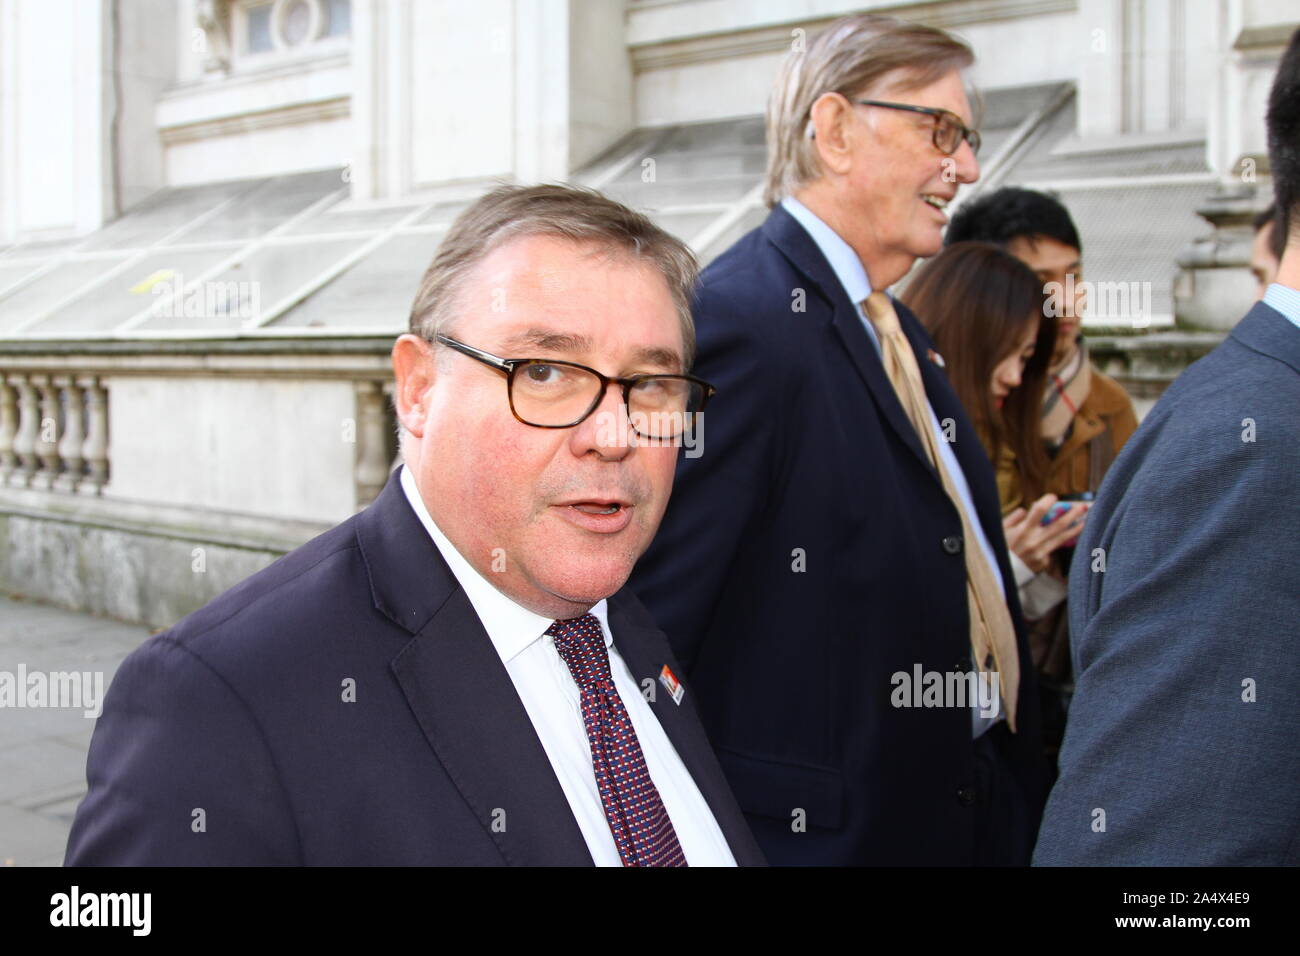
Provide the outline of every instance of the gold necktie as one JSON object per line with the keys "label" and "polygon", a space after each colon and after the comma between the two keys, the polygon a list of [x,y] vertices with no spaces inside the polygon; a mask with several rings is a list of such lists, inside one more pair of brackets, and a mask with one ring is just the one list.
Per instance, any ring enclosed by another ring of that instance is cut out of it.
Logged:
{"label": "gold necktie", "polygon": [[931,423],[922,379],[911,345],[901,329],[897,314],[888,296],[874,291],[865,302],[866,312],[879,336],[885,370],[931,462],[938,472],[945,490],[961,518],[967,576],[971,647],[976,666],[984,672],[991,653],[1000,684],[1000,693],[1009,729],[1014,733],[1019,676],[1019,663],[1014,627],[1002,592],[972,530],[972,517],[967,514],[938,449]]}

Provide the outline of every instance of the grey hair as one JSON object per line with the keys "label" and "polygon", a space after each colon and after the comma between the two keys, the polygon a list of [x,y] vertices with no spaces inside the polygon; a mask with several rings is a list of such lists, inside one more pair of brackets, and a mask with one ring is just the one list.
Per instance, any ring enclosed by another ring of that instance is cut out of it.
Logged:
{"label": "grey hair", "polygon": [[840,18],[812,39],[805,49],[794,48],[784,59],[769,100],[766,120],[768,163],[763,201],[772,207],[802,186],[819,178],[823,171],[812,138],[811,109],[819,97],[830,91],[850,98],[861,95],[895,70],[912,74],[902,88],[913,89],[929,85],[954,70],[966,69],[974,63],[974,54],[965,43],[942,30],[887,16],[863,14]]}
{"label": "grey hair", "polygon": [[503,185],[482,196],[456,219],[425,273],[411,309],[409,331],[432,342],[438,333],[445,332],[457,310],[458,292],[474,268],[505,241],[528,236],[555,236],[581,243],[591,243],[653,264],[663,276],[677,310],[683,342],[683,371],[690,369],[695,353],[695,334],[691,308],[699,267],[690,247],[653,223],[649,218],[593,190],[560,183],[528,186]]}

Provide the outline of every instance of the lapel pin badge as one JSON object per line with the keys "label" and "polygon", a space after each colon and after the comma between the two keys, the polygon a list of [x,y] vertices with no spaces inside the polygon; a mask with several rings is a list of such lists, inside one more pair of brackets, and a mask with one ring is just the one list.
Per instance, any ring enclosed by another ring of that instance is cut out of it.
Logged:
{"label": "lapel pin badge", "polygon": [[667,689],[675,704],[679,705],[684,696],[685,691],[684,687],[676,677],[668,666],[664,665],[659,676],[659,682]]}
{"label": "lapel pin badge", "polygon": [[927,349],[927,358],[938,367],[942,369],[946,368],[946,364],[943,358],[938,352],[931,348],[932,349]]}

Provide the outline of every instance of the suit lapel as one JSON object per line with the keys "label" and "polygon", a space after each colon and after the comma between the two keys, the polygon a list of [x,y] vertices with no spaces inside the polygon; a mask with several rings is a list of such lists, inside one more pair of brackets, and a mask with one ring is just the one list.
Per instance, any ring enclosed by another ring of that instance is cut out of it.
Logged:
{"label": "suit lapel", "polygon": [[418,722],[436,756],[506,860],[511,865],[590,865],[594,863],[555,773],[510,678],[464,591],[457,588],[445,606],[393,661],[391,667]]}
{"label": "suit lapel", "polygon": [[370,578],[375,608],[414,636],[389,665],[436,757],[508,864],[517,865],[590,865],[594,863],[547,756],[507,672],[468,599],[408,503],[395,472],[375,502],[358,517],[357,537]]}
{"label": "suit lapel", "polygon": [[901,440],[938,481],[938,476],[884,369],[883,364],[864,327],[860,307],[850,301],[833,269],[812,238],[784,208],[779,205],[773,208],[763,227],[765,234],[791,263],[813,283],[832,309],[831,323],[859,375],[867,386],[877,407]]}
{"label": "suit lapel", "polygon": [[941,425],[947,418],[953,422],[954,432],[951,448],[965,478],[979,520],[997,559],[1008,601],[1014,609],[1019,607],[1009,563],[1003,556],[1006,551],[1003,537],[1001,511],[994,472],[982,445],[945,373],[925,357],[933,344],[914,315],[899,303],[898,308],[900,321],[917,357],[928,399]]}
{"label": "suit lapel", "polygon": [[677,704],[658,678],[665,664],[680,681],[684,671],[672,656],[667,639],[660,631],[643,623],[629,610],[627,598],[620,594],[609,599],[609,623],[614,643],[639,686],[648,678],[653,681],[655,695],[649,706],[709,806],[738,865],[764,865],[765,860],[731,791],[701,724],[690,689]]}
{"label": "suit lapel", "polygon": [[[850,301],[833,269],[812,238],[784,208],[776,205],[762,227],[765,234],[798,270],[810,279],[833,308],[832,324],[885,419],[937,482],[942,482],[884,370],[883,364],[863,325],[861,310]],[[918,320],[904,305],[894,301],[901,327],[911,344],[920,369],[927,399],[941,423],[951,417],[957,430],[953,451],[967,480],[980,522],[995,548],[1010,601],[1015,601],[1009,565],[1002,557],[997,543],[1002,541],[1000,510],[987,457],[945,374],[928,357],[932,344]]]}
{"label": "suit lapel", "polygon": [[941,426],[950,419],[953,427],[953,441],[949,444],[965,478],[979,518],[990,541],[994,541],[993,527],[1001,528],[1001,517],[993,471],[985,450],[947,376],[927,355],[933,346],[920,321],[900,302],[897,307],[901,325],[911,344],[919,366],[927,398]]}

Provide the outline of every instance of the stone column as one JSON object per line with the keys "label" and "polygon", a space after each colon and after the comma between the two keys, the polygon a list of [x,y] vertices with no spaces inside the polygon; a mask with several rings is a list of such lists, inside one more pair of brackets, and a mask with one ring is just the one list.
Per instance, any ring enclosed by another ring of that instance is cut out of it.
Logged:
{"label": "stone column", "polygon": [[87,404],[88,428],[82,454],[89,468],[84,487],[90,493],[99,495],[109,479],[109,450],[107,392],[97,377],[87,377],[76,380],[85,391]]}
{"label": "stone column", "polygon": [[361,508],[373,501],[388,479],[386,451],[384,403],[383,385],[377,381],[363,381],[356,383],[356,431],[357,451],[354,475],[357,508]]}
{"label": "stone column", "polygon": [[63,463],[63,472],[55,479],[54,488],[75,493],[82,479],[84,463],[83,448],[85,438],[84,415],[84,394],[72,374],[54,377],[54,384],[62,393],[65,422],[63,435],[59,443],[58,451]]}
{"label": "stone column", "polygon": [[59,426],[59,391],[49,375],[33,376],[32,380],[39,394],[40,417],[36,450],[41,467],[35,478],[34,486],[44,489],[51,489],[60,470],[60,462],[58,450]]}
{"label": "stone column", "polygon": [[14,449],[14,444],[18,428],[17,394],[4,375],[0,373],[0,486],[7,484],[10,478],[16,471],[18,464],[18,459]]}
{"label": "stone column", "polygon": [[1261,203],[1253,186],[1220,186],[1196,212],[1213,227],[1213,232],[1194,240],[1179,255],[1177,261],[1179,271],[1174,287],[1176,324],[1181,328],[1196,330],[1229,330],[1238,322],[1255,298],[1255,281],[1249,270],[1253,233],[1252,220]]}
{"label": "stone column", "polygon": [[1176,320],[1179,327],[1224,331],[1234,326],[1255,300],[1255,284],[1248,268],[1253,231],[1251,218],[1272,203],[1273,193],[1266,152],[1265,117],[1267,98],[1281,53],[1300,20],[1295,4],[1270,0],[1225,0],[1213,10],[1219,46],[1214,59],[1204,65],[1210,72],[1206,153],[1207,165],[1219,176],[1219,183],[1196,212],[1213,227],[1213,232],[1190,243],[1178,257],[1179,272],[1174,291]]}
{"label": "stone column", "polygon": [[11,479],[11,483],[23,487],[30,486],[38,468],[37,443],[40,416],[36,390],[25,373],[20,373],[15,380],[18,396],[18,425],[13,447],[18,460],[18,470]]}

